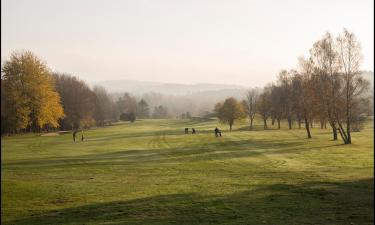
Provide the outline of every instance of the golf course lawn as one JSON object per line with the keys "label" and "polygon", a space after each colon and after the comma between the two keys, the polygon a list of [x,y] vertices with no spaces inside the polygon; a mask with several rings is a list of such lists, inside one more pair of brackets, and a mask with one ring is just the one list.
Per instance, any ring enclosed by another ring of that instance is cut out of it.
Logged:
{"label": "golf course lawn", "polygon": [[[134,123],[120,123],[110,126],[84,131],[85,141],[72,142],[72,134],[42,136],[37,134],[28,134],[1,138],[1,210],[2,224],[36,224],[41,225],[64,224],[240,224],[299,225],[303,224],[362,225],[373,224],[374,150],[373,121],[369,121],[361,132],[353,132],[353,145],[343,145],[341,141],[332,141],[330,129],[320,129],[317,124],[312,130],[312,139],[306,139],[306,130],[295,128],[289,131],[285,123],[280,131],[269,123],[270,130],[262,130],[262,123],[258,121],[253,131],[247,130],[246,121],[235,124],[232,133],[227,130],[227,125],[218,123],[215,119],[202,121],[190,120],[141,120]],[[216,138],[212,130],[217,126],[223,130],[223,136]],[[195,127],[197,134],[184,134],[184,127]]]}

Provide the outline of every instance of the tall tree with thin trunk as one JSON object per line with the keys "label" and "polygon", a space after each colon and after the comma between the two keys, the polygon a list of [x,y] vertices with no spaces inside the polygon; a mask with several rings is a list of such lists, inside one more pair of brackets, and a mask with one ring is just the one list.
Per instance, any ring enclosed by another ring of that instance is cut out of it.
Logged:
{"label": "tall tree with thin trunk", "polygon": [[283,110],[283,91],[282,87],[276,85],[272,85],[270,88],[271,93],[270,94],[271,111],[270,115],[274,117],[272,118],[277,121],[278,129],[280,129],[281,128],[280,123],[283,116],[284,111]]}
{"label": "tall tree with thin trunk", "polygon": [[365,89],[368,88],[368,82],[365,82],[360,75],[360,65],[362,57],[360,44],[357,40],[354,34],[344,29],[344,33],[337,38],[337,46],[338,58],[340,65],[341,70],[340,70],[343,81],[343,88],[340,96],[345,96],[343,97],[344,107],[344,111],[343,118],[340,119],[339,112],[335,111],[335,117],[338,122],[340,134],[345,144],[349,144],[352,142],[351,137],[351,123],[353,103],[356,101],[356,97],[362,94]]}
{"label": "tall tree with thin trunk", "polygon": [[249,129],[252,130],[253,128],[253,122],[255,117],[256,111],[256,106],[258,95],[258,90],[254,89],[253,89],[246,91],[246,95],[245,98],[242,103],[243,105],[244,110],[247,115],[249,119],[250,124],[249,125]]}
{"label": "tall tree with thin trunk", "polygon": [[299,71],[294,75],[292,83],[293,83],[293,91],[295,92],[294,96],[299,96],[298,100],[296,98],[298,111],[301,112],[301,116],[303,117],[306,131],[308,138],[312,138],[309,124],[309,120],[312,116],[314,106],[313,104],[316,93],[313,91],[311,79],[314,69],[313,63],[311,59],[304,59],[302,56],[299,60]]}
{"label": "tall tree with thin trunk", "polygon": [[284,116],[287,120],[289,129],[292,129],[293,111],[292,91],[291,86],[291,81],[290,76],[293,72],[294,71],[287,72],[289,71],[283,70],[279,73],[278,82],[278,84],[281,89],[281,93],[282,97],[281,99],[281,103]]}
{"label": "tall tree with thin trunk", "polygon": [[263,121],[264,127],[264,129],[267,129],[267,120],[269,117],[271,113],[271,89],[269,86],[264,88],[262,93],[260,95],[257,102],[257,111],[258,113],[261,117]]}
{"label": "tall tree with thin trunk", "polygon": [[337,58],[337,53],[334,45],[334,41],[330,33],[327,32],[322,39],[314,43],[313,47],[310,51],[312,58],[314,63],[316,76],[315,77],[315,91],[320,94],[320,101],[327,114],[328,121],[332,129],[333,136],[333,140],[337,140],[337,122],[336,113],[338,109],[338,90],[340,90],[340,86],[341,84],[338,71],[339,70],[339,66]]}

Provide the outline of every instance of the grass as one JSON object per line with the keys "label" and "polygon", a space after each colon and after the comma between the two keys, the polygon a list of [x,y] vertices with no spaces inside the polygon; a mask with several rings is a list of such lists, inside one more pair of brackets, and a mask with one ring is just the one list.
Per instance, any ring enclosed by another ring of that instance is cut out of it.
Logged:
{"label": "grass", "polygon": [[[239,123],[231,133],[223,128],[223,137],[217,139],[212,132],[215,127],[227,127],[214,120],[200,121],[188,120],[145,120],[132,123],[122,123],[107,127],[85,131],[85,141],[73,143],[71,134],[55,136],[39,136],[32,134],[2,138],[1,143],[2,150],[1,207],[2,224],[49,224],[235,224],[312,224],[352,224],[365,225],[374,223],[373,204],[374,177],[373,122],[369,122],[362,132],[353,133],[353,145],[342,145],[340,141],[332,141],[330,131],[312,128],[313,139],[306,139],[304,129],[261,130],[261,122],[253,131],[247,131],[245,122]],[[197,135],[184,135],[184,127],[195,127]]]}

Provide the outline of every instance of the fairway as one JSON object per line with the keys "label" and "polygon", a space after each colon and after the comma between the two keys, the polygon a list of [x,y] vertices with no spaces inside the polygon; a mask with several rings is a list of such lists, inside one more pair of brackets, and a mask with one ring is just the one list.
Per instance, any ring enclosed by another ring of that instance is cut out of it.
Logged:
{"label": "fairway", "polygon": [[[368,225],[373,224],[374,157],[373,121],[369,121],[361,132],[353,133],[353,144],[343,145],[341,141],[331,141],[331,130],[314,127],[312,131],[313,139],[306,139],[306,130],[295,128],[289,131],[284,123],[281,130],[269,124],[270,130],[262,130],[262,123],[258,120],[254,131],[249,131],[245,121],[234,125],[234,130],[229,133],[227,125],[219,124],[216,119],[198,120],[177,120],[155,119],[137,121],[133,123],[120,123],[110,126],[85,131],[85,141],[73,143],[71,134],[42,136],[30,134],[2,138],[1,143],[1,197],[1,208],[2,224],[36,224],[40,225],[63,224],[259,224],[279,225],[324,224],[332,225],[343,224]],[[223,129],[223,136],[216,138],[212,130],[217,126]],[[198,134],[184,134],[184,127],[195,128]]]}

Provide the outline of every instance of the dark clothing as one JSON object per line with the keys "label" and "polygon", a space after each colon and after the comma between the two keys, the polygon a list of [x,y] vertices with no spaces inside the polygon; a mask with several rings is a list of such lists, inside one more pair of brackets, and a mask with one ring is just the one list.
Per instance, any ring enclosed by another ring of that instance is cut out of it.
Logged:
{"label": "dark clothing", "polygon": [[76,133],[78,132],[74,131],[73,134],[73,141],[75,142],[76,137]]}
{"label": "dark clothing", "polygon": [[215,133],[216,138],[217,137],[220,136],[221,138],[221,131],[216,127],[214,131]]}
{"label": "dark clothing", "polygon": [[195,134],[196,132],[194,128],[192,128],[192,134]]}

